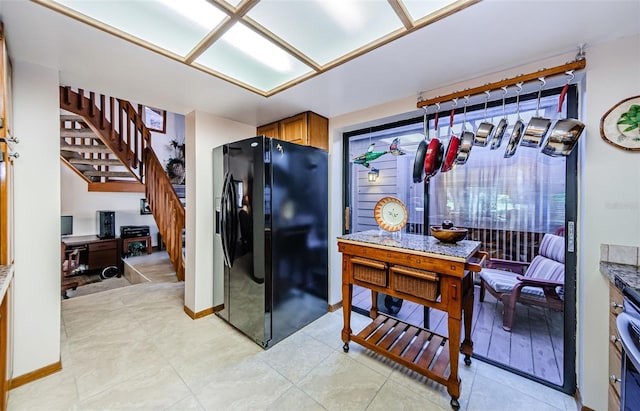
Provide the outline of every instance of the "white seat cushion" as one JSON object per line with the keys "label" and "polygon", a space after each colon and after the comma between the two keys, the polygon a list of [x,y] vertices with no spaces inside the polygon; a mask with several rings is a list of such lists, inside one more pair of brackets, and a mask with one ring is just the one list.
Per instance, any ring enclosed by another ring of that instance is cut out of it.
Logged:
{"label": "white seat cushion", "polygon": [[[499,293],[508,293],[512,291],[515,286],[519,281],[517,279],[517,274],[501,270],[487,268],[483,268],[479,274],[490,287]],[[529,297],[538,298],[541,300],[545,300],[543,288],[527,286],[522,288],[521,294],[525,294]]]}

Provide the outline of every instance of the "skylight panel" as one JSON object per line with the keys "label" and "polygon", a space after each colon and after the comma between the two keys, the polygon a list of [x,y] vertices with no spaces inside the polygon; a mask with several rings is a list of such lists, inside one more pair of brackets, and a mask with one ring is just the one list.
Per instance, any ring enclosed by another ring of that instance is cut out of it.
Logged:
{"label": "skylight panel", "polygon": [[222,21],[226,15],[205,0],[182,0],[178,2],[173,0],[151,1],[63,0],[59,0],[58,3],[130,35],[183,57],[196,46],[200,40]]}
{"label": "skylight panel", "polygon": [[285,41],[320,65],[325,65],[369,44],[403,27],[401,22],[389,4],[385,1],[355,0],[262,0],[247,13],[249,17]]}
{"label": "skylight panel", "polygon": [[414,21],[420,20],[424,17],[445,7],[457,1],[453,0],[428,0],[430,1],[422,0],[402,0],[402,2]]}
{"label": "skylight panel", "polygon": [[217,41],[196,59],[195,63],[220,73],[265,92],[297,78],[312,71],[309,67],[290,55],[279,47],[240,23],[236,23]]}

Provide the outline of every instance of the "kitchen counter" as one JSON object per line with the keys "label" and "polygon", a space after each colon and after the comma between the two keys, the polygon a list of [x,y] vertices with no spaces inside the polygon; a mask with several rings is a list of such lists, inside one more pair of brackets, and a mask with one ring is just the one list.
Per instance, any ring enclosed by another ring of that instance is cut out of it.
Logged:
{"label": "kitchen counter", "polygon": [[621,290],[626,286],[636,288],[640,288],[640,266],[600,261],[600,271],[604,276],[608,278],[611,283]]}
{"label": "kitchen counter", "polygon": [[410,250],[412,254],[452,261],[463,262],[467,262],[471,256],[473,256],[480,247],[481,243],[477,241],[463,240],[455,244],[450,244],[441,242],[434,237],[415,234],[401,233],[391,233],[380,230],[370,230],[361,232],[339,236],[338,241],[353,244],[366,243],[372,247],[389,250],[400,251],[405,251]]}
{"label": "kitchen counter", "polygon": [[4,298],[12,279],[14,271],[14,265],[0,265],[0,301]]}

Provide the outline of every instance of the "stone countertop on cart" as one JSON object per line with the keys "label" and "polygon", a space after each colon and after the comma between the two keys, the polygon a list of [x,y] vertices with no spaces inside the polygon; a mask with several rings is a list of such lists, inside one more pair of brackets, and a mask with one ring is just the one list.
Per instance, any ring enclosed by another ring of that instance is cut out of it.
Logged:
{"label": "stone countertop on cart", "polygon": [[460,241],[454,244],[444,243],[432,236],[427,236],[399,232],[393,233],[380,230],[369,230],[366,231],[343,235],[337,238],[338,242],[357,244],[365,243],[373,247],[377,248],[407,252],[408,251],[414,254],[419,255],[453,261],[466,262],[477,252],[480,247],[481,243],[477,241],[465,240]]}
{"label": "stone countertop on cart", "polygon": [[622,289],[627,286],[634,288],[640,288],[640,266],[600,261],[600,271],[604,276],[608,278],[610,282],[620,289]]}

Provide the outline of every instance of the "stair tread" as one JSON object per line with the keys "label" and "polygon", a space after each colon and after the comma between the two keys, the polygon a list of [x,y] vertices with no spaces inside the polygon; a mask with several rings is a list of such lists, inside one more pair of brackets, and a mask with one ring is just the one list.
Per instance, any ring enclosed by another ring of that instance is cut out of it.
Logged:
{"label": "stair tread", "polygon": [[102,153],[111,153],[111,150],[107,146],[101,145],[70,145],[61,147],[61,151],[83,152]]}
{"label": "stair tread", "polygon": [[84,118],[82,116],[71,114],[62,114],[61,113],[60,118],[62,121],[72,121],[85,122]]}
{"label": "stair tread", "polygon": [[99,137],[94,133],[92,129],[88,128],[84,129],[78,129],[60,128],[60,137],[77,137],[90,138],[94,138],[98,139]]}
{"label": "stair tread", "polygon": [[129,177],[133,178],[133,176],[130,172],[124,171],[107,171],[89,170],[82,173],[86,176],[109,177]]}
{"label": "stair tread", "polygon": [[73,164],[99,165],[120,165],[124,166],[120,160],[116,159],[97,159],[75,158],[71,158],[67,160]]}

